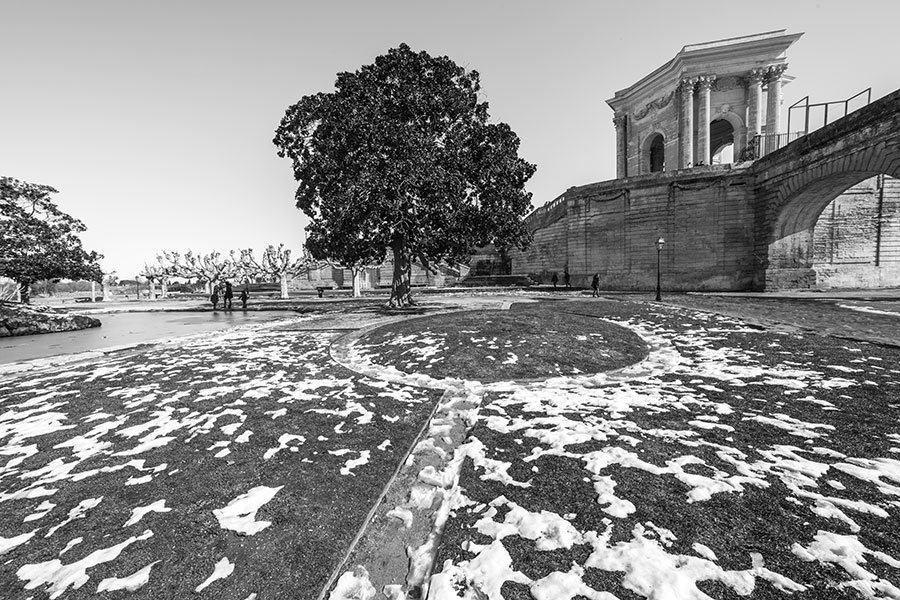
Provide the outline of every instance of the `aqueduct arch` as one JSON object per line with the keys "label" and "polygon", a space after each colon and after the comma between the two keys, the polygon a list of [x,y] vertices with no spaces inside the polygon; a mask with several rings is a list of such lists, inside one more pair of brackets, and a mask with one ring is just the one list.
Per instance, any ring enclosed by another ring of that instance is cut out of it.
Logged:
{"label": "aqueduct arch", "polygon": [[[874,177],[900,178],[900,92],[895,92],[869,106],[791,144],[757,162],[753,167],[757,172],[757,195],[764,205],[765,217],[757,219],[757,255],[765,256],[765,273],[760,273],[757,285],[764,289],[814,286],[821,283],[814,268],[814,235],[816,224],[826,207],[854,186]],[[855,225],[862,237],[870,226],[879,227],[874,267],[880,270],[869,279],[892,285],[900,285],[900,248],[895,247],[896,230],[889,230],[890,238],[882,240],[880,233],[885,207],[880,204],[875,215],[862,212]],[[896,185],[884,186],[882,181],[877,189],[883,204],[885,189],[889,190],[888,201],[894,203],[886,209],[896,211]],[[889,245],[887,254],[880,247]]]}

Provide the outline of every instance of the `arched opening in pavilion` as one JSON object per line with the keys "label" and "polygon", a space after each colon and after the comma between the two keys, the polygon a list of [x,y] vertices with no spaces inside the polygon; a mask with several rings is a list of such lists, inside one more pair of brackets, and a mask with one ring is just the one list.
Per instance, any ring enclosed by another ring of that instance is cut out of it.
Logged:
{"label": "arched opening in pavilion", "polygon": [[662,134],[657,133],[651,138],[649,145],[648,158],[649,172],[661,172],[665,170],[665,142]]}
{"label": "arched opening in pavilion", "polygon": [[735,131],[733,126],[727,119],[718,119],[710,123],[710,145],[711,151],[710,164],[729,164],[734,162]]}

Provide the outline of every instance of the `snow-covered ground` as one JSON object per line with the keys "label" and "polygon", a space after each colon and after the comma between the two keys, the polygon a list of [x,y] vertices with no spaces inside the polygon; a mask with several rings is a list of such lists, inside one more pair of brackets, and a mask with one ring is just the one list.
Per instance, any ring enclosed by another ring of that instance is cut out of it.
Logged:
{"label": "snow-covered ground", "polygon": [[322,587],[400,459],[394,449],[408,447],[430,413],[437,393],[362,377],[333,363],[327,349],[338,333],[293,331],[304,322],[299,318],[275,325],[247,327],[189,338],[132,355],[114,356],[7,376],[0,387],[0,591],[1,598],[92,597],[101,591],[128,590],[136,598],[187,597],[194,592],[233,597],[313,597],[309,590]]}
{"label": "snow-covered ground", "polygon": [[[631,367],[605,374],[552,378],[540,383],[462,384],[484,396],[469,437],[439,471],[424,469],[419,480],[433,484],[445,501],[437,526],[446,530],[437,553],[436,573],[424,586],[431,600],[523,598],[568,599],[578,596],[607,600],[623,598],[803,597],[900,598],[900,353],[893,349],[846,341],[764,332],[735,320],[679,309],[627,308],[613,320],[639,334],[652,349],[648,359]],[[368,597],[370,585],[364,566],[346,572],[331,598]],[[430,361],[447,359],[434,327],[417,338],[402,341]],[[402,580],[382,593],[405,599]],[[357,358],[375,359],[378,350],[367,343]],[[415,505],[413,497],[397,510],[407,511]],[[610,307],[597,304],[598,318]]]}
{"label": "snow-covered ground", "polygon": [[[129,355],[105,357],[6,375],[0,386],[0,597],[11,598],[89,598],[112,590],[127,597],[315,598],[340,562],[360,524],[442,394],[440,410],[414,452],[443,456],[442,464],[421,469],[405,503],[387,507],[398,528],[409,529],[424,507],[432,507],[433,534],[409,550],[411,572],[376,590],[363,565],[348,565],[330,597],[404,599],[419,584],[433,600],[520,598],[774,598],[900,598],[900,353],[895,349],[841,340],[764,332],[733,320],[681,309],[625,303],[557,302],[631,329],[651,347],[647,360],[615,372],[561,376],[529,383],[440,380],[421,372],[404,373],[377,363],[378,348],[359,343],[335,362],[330,345],[340,334],[303,321],[203,335]],[[451,359],[437,331],[403,340],[421,363]],[[523,359],[525,350],[471,333],[475,343],[496,346],[498,359]],[[469,437],[453,451],[443,444],[456,421],[471,427]]]}

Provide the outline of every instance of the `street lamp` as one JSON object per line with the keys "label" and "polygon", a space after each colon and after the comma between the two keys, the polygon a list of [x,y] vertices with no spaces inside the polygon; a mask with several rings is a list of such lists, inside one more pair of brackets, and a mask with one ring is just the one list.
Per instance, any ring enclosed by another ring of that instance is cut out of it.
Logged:
{"label": "street lamp", "polygon": [[661,301],[661,284],[660,255],[662,250],[665,243],[665,239],[659,236],[655,243],[657,250],[657,276],[656,297],[656,301]]}

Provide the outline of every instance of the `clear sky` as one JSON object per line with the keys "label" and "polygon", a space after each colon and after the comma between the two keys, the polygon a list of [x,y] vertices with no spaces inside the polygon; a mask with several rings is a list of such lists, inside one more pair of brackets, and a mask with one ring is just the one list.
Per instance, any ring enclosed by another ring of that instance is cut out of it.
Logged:
{"label": "clear sky", "polygon": [[354,70],[402,42],[479,71],[492,119],[509,123],[522,139],[520,154],[539,167],[528,186],[538,207],[569,187],[615,177],[614,130],[606,100],[672,58],[684,45],[781,29],[806,33],[788,52],[789,74],[797,79],[784,88],[785,106],[808,94],[812,102],[844,99],[871,86],[874,100],[900,87],[900,39],[896,34],[900,5],[896,0],[856,0],[717,2],[684,0],[600,1],[338,1],[328,2],[274,1],[0,0],[0,174],[57,187],[56,203],[88,226],[84,245],[105,255],[102,266],[130,279],[162,249],[206,251],[262,247],[283,242],[297,253],[306,221],[292,200],[295,187],[289,160],[278,158],[271,140],[286,107],[307,94],[332,90],[336,72]]}

